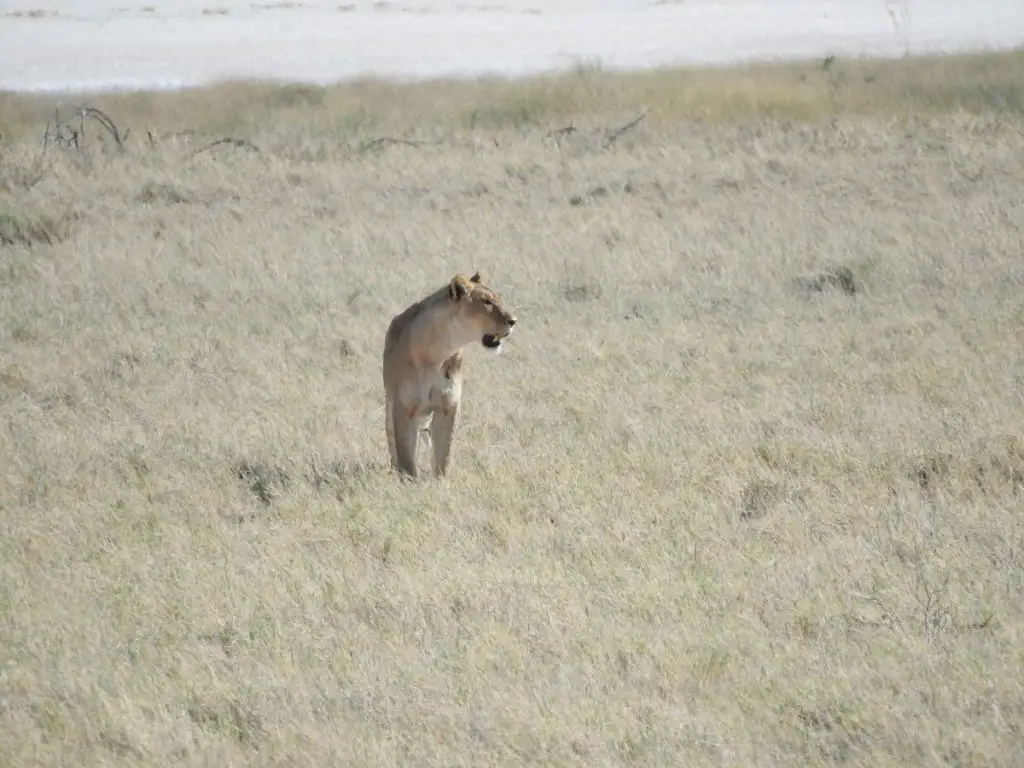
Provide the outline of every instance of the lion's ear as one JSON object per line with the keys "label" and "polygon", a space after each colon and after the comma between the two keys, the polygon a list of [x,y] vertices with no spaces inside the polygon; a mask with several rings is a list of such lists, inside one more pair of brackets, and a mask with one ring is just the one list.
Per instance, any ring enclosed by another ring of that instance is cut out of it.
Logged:
{"label": "lion's ear", "polygon": [[449,298],[454,301],[459,301],[466,298],[469,294],[471,289],[467,280],[463,275],[457,275],[451,279],[449,286]]}
{"label": "lion's ear", "polygon": [[476,271],[470,279],[471,282],[476,283],[481,283],[482,279],[479,271]]}

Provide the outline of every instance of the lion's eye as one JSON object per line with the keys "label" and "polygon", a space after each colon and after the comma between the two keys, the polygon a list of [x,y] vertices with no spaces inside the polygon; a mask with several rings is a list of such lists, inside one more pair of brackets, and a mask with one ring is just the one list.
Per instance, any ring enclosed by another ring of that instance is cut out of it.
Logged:
{"label": "lion's eye", "polygon": [[493,300],[489,299],[484,299],[483,302],[486,306],[493,306],[494,304]]}

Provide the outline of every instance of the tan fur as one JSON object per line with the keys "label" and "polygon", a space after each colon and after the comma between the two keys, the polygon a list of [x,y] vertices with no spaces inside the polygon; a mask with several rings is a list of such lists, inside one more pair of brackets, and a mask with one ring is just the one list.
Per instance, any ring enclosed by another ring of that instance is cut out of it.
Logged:
{"label": "tan fur", "polygon": [[416,456],[419,434],[429,421],[429,433],[433,451],[433,468],[436,476],[445,476],[451,466],[453,442],[463,385],[462,350],[469,344],[480,343],[496,352],[500,351],[502,341],[512,332],[517,319],[502,307],[498,296],[482,282],[477,272],[470,279],[458,274],[447,284],[393,318],[387,330],[383,358],[383,379],[386,402],[385,414],[387,439],[393,468],[413,477],[417,477]]}

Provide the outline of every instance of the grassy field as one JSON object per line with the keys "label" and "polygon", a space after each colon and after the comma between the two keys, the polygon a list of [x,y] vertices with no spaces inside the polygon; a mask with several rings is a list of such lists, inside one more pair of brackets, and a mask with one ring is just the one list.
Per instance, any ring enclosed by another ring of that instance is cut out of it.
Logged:
{"label": "grassy field", "polygon": [[[62,98],[0,95],[0,765],[9,766],[521,766],[1017,766],[1024,748],[1024,52],[997,56],[612,76],[593,68],[543,80],[320,88],[231,85],[195,92]],[[478,270],[516,311],[521,323],[500,358],[472,348],[452,477],[404,483],[388,471],[379,359],[389,318],[457,273]],[[72,103],[102,110],[76,118]]]}

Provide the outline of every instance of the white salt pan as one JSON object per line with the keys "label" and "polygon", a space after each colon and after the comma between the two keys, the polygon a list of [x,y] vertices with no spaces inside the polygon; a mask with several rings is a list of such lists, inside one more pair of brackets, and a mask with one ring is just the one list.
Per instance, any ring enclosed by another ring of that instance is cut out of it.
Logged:
{"label": "white salt pan", "polygon": [[48,91],[195,86],[225,79],[251,78],[323,84],[369,74],[393,78],[498,74],[513,76],[567,68],[579,63],[599,63],[607,69],[630,69],[672,64],[723,64],[756,59],[791,59],[841,55],[897,56],[916,53],[1011,48],[1024,45],[1024,0],[708,0],[500,0],[360,2],[276,2],[272,0],[174,0],[119,0],[85,3],[80,0],[3,0],[0,4],[0,89]]}

